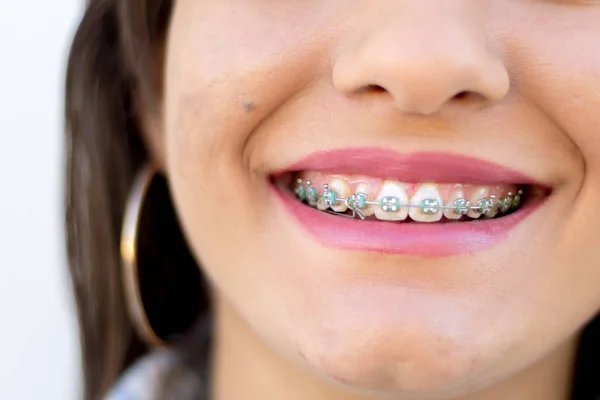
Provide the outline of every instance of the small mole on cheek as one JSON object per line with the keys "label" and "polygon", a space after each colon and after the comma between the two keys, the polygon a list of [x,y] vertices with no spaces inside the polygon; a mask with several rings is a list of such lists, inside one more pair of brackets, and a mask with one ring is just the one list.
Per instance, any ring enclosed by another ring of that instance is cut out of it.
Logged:
{"label": "small mole on cheek", "polygon": [[251,112],[256,108],[256,104],[252,101],[248,99],[242,99],[241,102],[242,107],[243,107],[246,112]]}

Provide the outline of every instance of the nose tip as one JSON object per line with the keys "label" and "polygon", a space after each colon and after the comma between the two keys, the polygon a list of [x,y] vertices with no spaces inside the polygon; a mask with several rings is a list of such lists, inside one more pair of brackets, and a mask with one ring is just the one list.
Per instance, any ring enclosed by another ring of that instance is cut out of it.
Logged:
{"label": "nose tip", "polygon": [[[434,36],[427,35],[428,42],[404,39],[393,30],[385,32],[377,32],[361,41],[359,45],[340,53],[333,67],[333,82],[338,91],[350,96],[366,92],[385,94],[392,98],[395,107],[405,113],[432,114],[437,112],[449,103],[467,98],[475,99],[478,103],[488,105],[504,98],[509,91],[510,83],[508,72],[502,60],[488,49],[479,37],[474,37],[463,32],[440,32]],[[404,34],[405,38],[419,37],[416,31],[412,35]]]}

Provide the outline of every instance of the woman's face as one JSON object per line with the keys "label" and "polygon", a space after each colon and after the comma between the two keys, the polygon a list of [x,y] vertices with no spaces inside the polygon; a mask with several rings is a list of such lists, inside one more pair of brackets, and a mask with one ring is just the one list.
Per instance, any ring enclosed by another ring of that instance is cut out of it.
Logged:
{"label": "woman's face", "polygon": [[[220,297],[274,350],[292,362],[353,391],[449,395],[478,390],[552,358],[600,308],[600,131],[600,1],[587,0],[370,0],[282,0],[177,0],[166,50],[161,142],[165,166],[189,242]],[[365,221],[326,213],[324,200],[318,199],[316,208],[302,204],[292,193],[297,179],[323,193],[325,183],[342,199],[357,193],[353,202],[332,202],[338,212],[349,206],[368,216]],[[493,211],[516,202],[518,191],[523,190],[522,203],[511,212]]]}

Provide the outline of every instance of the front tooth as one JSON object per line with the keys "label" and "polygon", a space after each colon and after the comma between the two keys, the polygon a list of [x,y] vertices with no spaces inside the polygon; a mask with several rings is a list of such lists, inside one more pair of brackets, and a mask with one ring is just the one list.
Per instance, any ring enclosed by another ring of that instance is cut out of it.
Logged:
{"label": "front tooth", "polygon": [[411,205],[416,206],[411,208],[409,214],[413,221],[422,222],[435,222],[440,221],[443,215],[441,205],[443,204],[441,196],[435,184],[427,183],[420,185],[411,200]]}
{"label": "front tooth", "polygon": [[[446,205],[447,206],[456,208],[458,206],[457,201],[465,200],[465,196],[462,187],[460,187],[453,190],[450,196]],[[447,219],[452,220],[457,220],[462,218],[463,214],[458,213],[453,209],[447,209],[442,213]]]}
{"label": "front tooth", "polygon": [[380,205],[375,207],[374,213],[376,218],[380,220],[393,221],[404,221],[408,216],[408,211],[407,207],[398,207],[403,204],[406,205],[408,202],[408,197],[402,185],[388,181],[384,181],[381,188],[377,199],[380,203]]}
{"label": "front tooth", "polygon": [[[366,195],[368,199],[372,199],[371,194],[369,186],[365,183],[361,183],[356,186],[356,193],[361,193]],[[365,217],[373,215],[375,212],[374,207],[371,205],[367,205],[365,208],[360,210],[360,211]]]}
{"label": "front tooth", "polygon": [[[337,178],[331,178],[329,185],[329,189],[335,192],[338,198],[347,198],[351,196],[351,191],[349,186],[343,179]],[[332,210],[336,212],[345,212],[348,208],[345,201],[337,201],[333,206],[331,206]]]}
{"label": "front tooth", "polygon": [[[477,206],[481,200],[485,200],[489,199],[489,189],[485,188],[479,188],[475,189],[471,196],[470,202],[473,207],[477,207]],[[480,213],[478,209],[475,208],[470,210],[467,214],[470,218],[476,219],[480,218],[482,214]]]}

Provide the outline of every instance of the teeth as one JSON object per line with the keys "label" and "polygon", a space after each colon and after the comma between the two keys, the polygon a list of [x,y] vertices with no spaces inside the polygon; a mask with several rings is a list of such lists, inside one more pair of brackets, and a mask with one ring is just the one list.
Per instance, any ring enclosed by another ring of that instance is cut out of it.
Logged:
{"label": "teeth", "polygon": [[[330,205],[327,201],[325,197],[326,193],[327,193],[331,196],[336,196],[335,192],[330,192],[329,189],[328,185],[324,185],[324,186],[320,192],[320,194],[316,203],[316,206],[319,210],[324,211],[328,209],[329,209]],[[335,197],[331,198],[332,203],[335,202]]]}
{"label": "teeth", "polygon": [[[465,215],[473,219],[484,218],[493,218],[518,208],[525,194],[523,188],[510,191],[506,196],[498,198],[494,193],[508,193],[501,187],[487,187],[481,186],[472,188],[461,184],[450,185],[429,183],[415,185],[391,181],[376,182],[379,192],[375,199],[371,191],[371,183],[362,179],[354,183],[341,177],[331,177],[328,184],[323,184],[323,179],[317,175],[318,184],[310,180],[297,179],[294,191],[298,199],[322,211],[332,210],[337,213],[344,213],[352,209],[352,218],[365,218],[374,215],[377,219],[387,221],[405,221],[408,217],[417,222],[438,222],[444,217],[449,220],[458,220]],[[442,199],[441,192],[449,194],[446,202]],[[464,196],[467,190],[471,192],[469,200]],[[414,193],[412,200],[408,197],[410,193]]]}
{"label": "teeth", "polygon": [[[474,191],[471,197],[470,201],[471,205],[475,207],[481,204],[480,202],[485,200],[489,198],[489,190],[486,188],[479,188]],[[480,218],[482,214],[480,209],[475,208],[470,210],[467,214],[470,218],[476,219]]]}
{"label": "teeth", "polygon": [[410,210],[409,215],[413,221],[422,222],[436,222],[442,219],[443,214],[441,208],[443,201],[439,192],[435,184],[426,183],[420,185],[411,200],[410,204],[414,206]]}
{"label": "teeth", "polygon": [[512,193],[509,193],[507,196],[498,200],[498,207],[497,207],[500,213],[504,213],[508,211],[510,209],[512,202]]}
{"label": "teeth", "polygon": [[465,197],[464,192],[462,186],[461,186],[452,191],[452,192],[445,206],[452,207],[456,208],[453,210],[448,209],[444,211],[443,215],[448,219],[453,220],[457,220],[461,218],[464,214],[455,212],[457,207],[462,206],[457,202],[464,201]]}
{"label": "teeth", "polygon": [[[356,189],[356,193],[361,193],[366,195],[369,200],[371,197],[369,186],[365,183],[361,183],[357,185]],[[367,205],[367,206],[359,211],[366,217],[374,215],[375,211],[375,210],[372,205]]]}
{"label": "teeth", "polygon": [[305,201],[307,193],[306,192],[306,188],[303,183],[303,179],[297,179],[296,182],[296,186],[294,190],[294,192],[297,197],[300,201]]}
{"label": "teeth", "polygon": [[374,213],[376,218],[380,220],[393,221],[404,221],[408,216],[408,207],[400,207],[403,203],[404,205],[408,204],[408,197],[402,185],[388,181],[384,181],[380,190],[377,200],[381,204],[379,207],[375,207]]}
{"label": "teeth", "polygon": [[310,180],[306,182],[307,189],[306,194],[306,196],[308,204],[314,207],[316,206],[319,198],[319,193],[318,189],[314,186],[313,186],[311,181]]}
{"label": "teeth", "polygon": [[522,199],[523,194],[524,194],[523,190],[519,190],[514,196],[512,200],[512,209],[513,207],[515,209],[519,207]]}
{"label": "teeth", "polygon": [[[336,193],[338,198],[346,198],[351,196],[351,190],[348,184],[344,180],[337,178],[331,178],[329,185],[329,189]],[[345,212],[348,208],[345,202],[336,202],[333,206],[331,206],[332,210],[336,212]]]}
{"label": "teeth", "polygon": [[495,195],[490,195],[489,197],[490,201],[491,209],[483,215],[487,218],[493,218],[497,215],[499,211],[498,210],[499,201]]}

